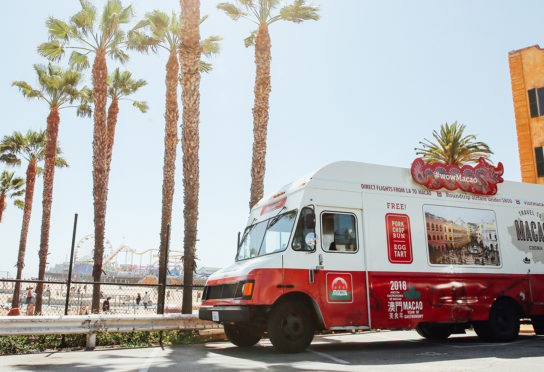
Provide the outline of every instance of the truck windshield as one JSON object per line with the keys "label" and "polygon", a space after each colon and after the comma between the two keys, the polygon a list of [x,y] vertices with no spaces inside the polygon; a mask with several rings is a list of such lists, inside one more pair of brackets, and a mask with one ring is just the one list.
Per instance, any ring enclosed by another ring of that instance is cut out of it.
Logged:
{"label": "truck windshield", "polygon": [[284,250],[287,247],[294,223],[296,215],[296,210],[295,210],[271,218],[253,225],[247,227],[242,238],[237,254],[236,261],[243,260],[276,252]]}

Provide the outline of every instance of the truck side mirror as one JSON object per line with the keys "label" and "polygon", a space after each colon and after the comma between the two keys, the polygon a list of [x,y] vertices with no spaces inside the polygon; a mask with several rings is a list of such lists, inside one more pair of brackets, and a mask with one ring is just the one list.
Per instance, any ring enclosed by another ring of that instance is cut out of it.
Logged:
{"label": "truck side mirror", "polygon": [[304,220],[305,218],[305,227],[308,229],[314,229],[315,227],[315,215],[314,213],[310,213],[306,215],[305,214]]}

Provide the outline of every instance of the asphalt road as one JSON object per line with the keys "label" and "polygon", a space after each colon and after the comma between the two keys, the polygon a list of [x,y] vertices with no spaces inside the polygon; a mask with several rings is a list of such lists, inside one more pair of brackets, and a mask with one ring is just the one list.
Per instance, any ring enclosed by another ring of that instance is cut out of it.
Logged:
{"label": "asphalt road", "polygon": [[254,347],[246,349],[237,348],[228,342],[216,342],[204,344],[169,347],[163,349],[159,347],[47,353],[13,356],[0,356],[0,370],[16,371],[155,371],[168,370],[191,371],[252,371],[256,370],[279,371],[293,370],[312,371],[480,371],[486,370],[515,372],[528,371],[544,371],[544,337],[531,334],[522,334],[517,341],[509,343],[483,343],[471,331],[465,335],[455,335],[446,341],[437,343],[424,340],[413,331],[385,331],[359,334],[322,335],[315,338],[311,346],[306,352],[297,354],[281,354],[275,351],[266,339]]}

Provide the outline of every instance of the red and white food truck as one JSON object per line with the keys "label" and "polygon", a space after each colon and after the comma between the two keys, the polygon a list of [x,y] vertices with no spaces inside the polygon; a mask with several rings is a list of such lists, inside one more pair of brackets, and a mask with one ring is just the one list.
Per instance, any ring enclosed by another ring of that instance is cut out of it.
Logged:
{"label": "red and white food truck", "polygon": [[311,342],[316,331],[416,328],[421,336],[431,339],[444,339],[453,333],[460,333],[472,326],[480,338],[491,341],[508,341],[518,336],[521,319],[531,320],[537,334],[544,334],[544,187],[536,185],[502,181],[502,165],[495,167],[482,161],[475,168],[424,164],[419,158],[408,169],[351,162],[332,163],[264,198],[252,208],[245,230],[239,242],[235,263],[213,274],[206,283],[199,318],[222,323],[229,340],[239,346],[252,346],[267,334],[275,348],[285,352],[297,352],[305,349]]}

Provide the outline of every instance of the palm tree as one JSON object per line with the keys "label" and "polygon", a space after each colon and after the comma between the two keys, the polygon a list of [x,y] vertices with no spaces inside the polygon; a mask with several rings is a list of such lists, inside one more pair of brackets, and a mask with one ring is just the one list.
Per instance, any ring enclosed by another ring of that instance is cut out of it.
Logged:
{"label": "palm tree", "polygon": [[417,155],[422,155],[424,161],[428,163],[439,162],[448,165],[462,165],[468,163],[478,163],[480,156],[488,160],[490,154],[493,154],[488,145],[482,142],[476,142],[476,135],[471,135],[462,136],[466,126],[462,124],[460,126],[456,121],[450,125],[446,122],[440,129],[440,134],[435,129],[432,134],[436,141],[436,144],[425,138],[423,143],[420,141],[421,148],[415,148]]}
{"label": "palm tree", "polygon": [[269,115],[269,95],[271,88],[270,79],[271,43],[268,28],[274,22],[282,20],[299,23],[305,20],[319,20],[318,7],[306,5],[305,0],[296,0],[292,3],[281,8],[278,13],[273,11],[280,5],[280,0],[236,0],[237,4],[229,3],[221,3],[216,6],[225,12],[235,21],[244,18],[256,23],[258,27],[245,41],[246,48],[255,44],[256,77],[254,91],[255,98],[253,107],[254,137],[251,173],[250,201],[249,205],[250,209],[263,197],[264,185],[267,128]]}
{"label": "palm tree", "polygon": [[[160,241],[160,252],[159,283],[166,282],[167,232],[168,226],[171,222],[173,197],[174,193],[174,183],[176,152],[178,140],[177,126],[179,115],[178,111],[177,94],[179,65],[177,51],[180,41],[181,24],[179,16],[173,12],[171,17],[160,11],[156,10],[146,14],[144,19],[129,33],[128,48],[144,52],[157,52],[162,49],[166,50],[169,55],[166,65],[166,101],[165,124],[165,147],[163,173],[162,206]],[[222,39],[216,35],[201,41],[204,55],[208,57],[219,52],[218,41]],[[211,72],[211,64],[200,60],[200,72]],[[164,291],[159,291],[158,307],[164,306]],[[162,313],[164,308],[158,308],[158,313]]]}
{"label": "palm tree", "polygon": [[[79,90],[78,86],[82,77],[81,73],[70,69],[66,70],[51,64],[47,66],[33,65],[38,77],[40,89],[36,90],[24,81],[16,81],[12,85],[18,87],[23,95],[28,98],[42,100],[48,104],[50,111],[47,120],[44,177],[42,222],[39,257],[40,261],[38,279],[43,281],[47,261],[49,237],[51,210],[53,191],[54,173],[56,161],[57,147],[57,140],[60,121],[59,110],[70,107],[76,107],[78,116],[90,116],[90,108],[85,98],[87,92],[86,88]],[[36,308],[37,313],[41,312],[43,283],[38,283],[37,289]],[[73,104],[77,101],[78,105]]]}
{"label": "palm tree", "polygon": [[[26,190],[25,194],[23,219],[21,231],[17,265],[17,274],[16,279],[21,279],[24,262],[29,225],[32,209],[34,192],[35,180],[37,174],[41,174],[44,170],[37,164],[45,159],[46,139],[46,134],[45,130],[37,131],[28,130],[26,134],[15,131],[11,136],[5,136],[0,143],[0,160],[12,166],[17,166],[21,164],[23,159],[28,163],[26,171]],[[20,283],[16,281],[12,301],[12,308],[19,307]],[[61,157],[61,150],[57,145],[57,155],[55,159],[55,165],[58,167],[66,167],[68,165],[65,159]]]}
{"label": "palm tree", "polygon": [[182,307],[182,313],[188,314],[192,312],[192,296],[193,274],[195,267],[195,249],[197,233],[199,186],[199,160],[198,156],[199,142],[199,135],[200,73],[199,66],[202,50],[199,28],[200,22],[200,0],[180,0],[181,10],[181,41],[179,48],[181,69],[182,101],[183,105],[182,128],[183,172],[184,196],[184,284]]}
{"label": "palm tree", "polygon": [[102,267],[105,232],[105,223],[107,200],[107,119],[106,114],[107,94],[107,72],[106,55],[123,63],[128,60],[128,56],[123,50],[126,34],[119,28],[123,24],[127,24],[133,15],[132,6],[123,7],[119,0],[108,0],[104,8],[99,22],[97,22],[97,10],[88,0],[80,0],[81,11],[72,16],[68,24],[51,16],[46,22],[51,41],[39,45],[38,50],[41,54],[53,60],[61,59],[67,49],[73,49],[70,58],[70,63],[78,68],[85,68],[89,67],[88,55],[94,53],[95,56],[92,69],[93,81],[94,121],[93,146],[93,183],[95,238],[93,276],[94,281],[92,303],[92,311],[98,313],[100,305],[100,283]]}
{"label": "palm tree", "polygon": [[[0,176],[0,223],[2,220],[2,216],[4,211],[6,207],[6,198],[16,198],[23,195],[26,192],[23,188],[25,184],[23,179],[15,176],[15,172],[3,171]],[[16,199],[13,203],[21,209],[24,205],[22,200]]]}
{"label": "palm tree", "polygon": [[127,97],[135,93],[142,87],[148,84],[144,79],[134,80],[131,73],[128,71],[121,72],[117,67],[108,78],[108,94],[111,99],[110,105],[108,109],[107,120],[107,153],[106,157],[107,173],[107,179],[109,184],[109,175],[116,128],[120,100],[126,100],[132,102],[133,106],[138,108],[143,113],[147,112],[148,107],[146,102],[133,100]]}

